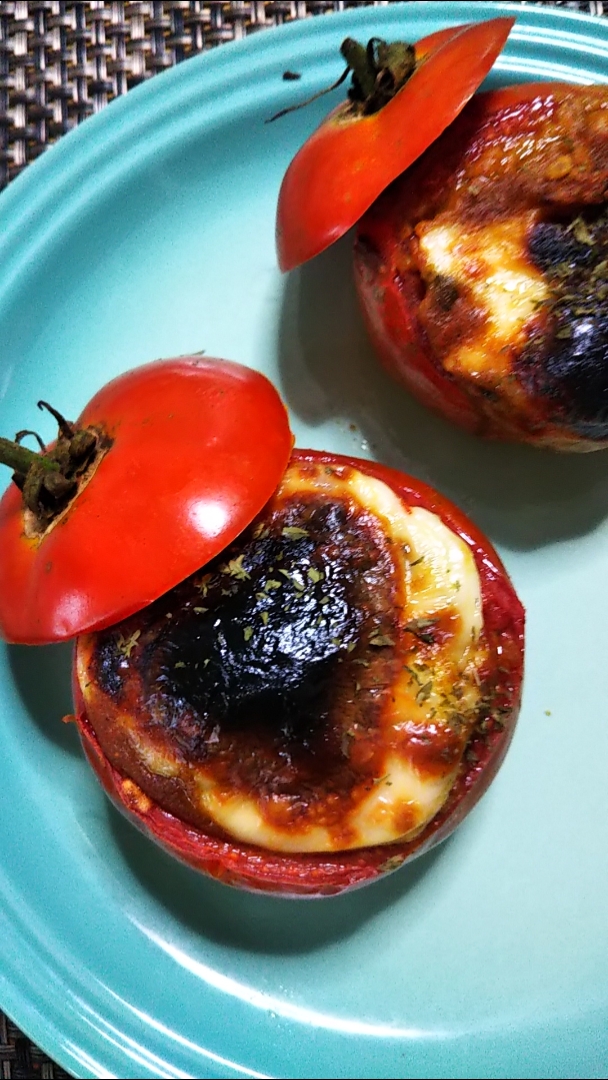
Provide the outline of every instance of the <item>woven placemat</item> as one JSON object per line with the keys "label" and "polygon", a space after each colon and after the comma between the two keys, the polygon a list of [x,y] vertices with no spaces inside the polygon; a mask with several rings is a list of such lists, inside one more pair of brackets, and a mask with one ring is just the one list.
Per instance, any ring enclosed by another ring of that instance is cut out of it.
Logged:
{"label": "woven placemat", "polygon": [[[204,3],[197,0],[172,0],[168,2],[109,2],[69,3],[58,0],[18,0],[0,3],[0,190],[51,144],[72,128],[139,83],[201,51],[289,21],[362,6],[380,6],[398,0],[267,0]],[[69,1078],[69,1074],[49,1059],[0,1010],[0,1080],[32,1080],[36,1078]],[[608,16],[608,1],[572,2],[529,0],[530,4],[538,3]]]}
{"label": "woven placemat", "polygon": [[0,1076],[5,1080],[32,1080],[32,1078],[56,1078],[56,1080],[67,1080],[69,1074],[55,1064],[24,1035],[4,1014],[0,1012]]}
{"label": "woven placemat", "polygon": [[[259,2],[206,3],[189,0],[173,2],[112,2],[68,3],[55,0],[0,2],[0,190],[46,147],[116,97],[153,75],[199,52],[291,20],[362,6],[360,2],[281,1]],[[605,4],[599,0],[586,3],[564,3],[555,5],[603,14]],[[380,6],[390,0],[365,0],[366,5]]]}

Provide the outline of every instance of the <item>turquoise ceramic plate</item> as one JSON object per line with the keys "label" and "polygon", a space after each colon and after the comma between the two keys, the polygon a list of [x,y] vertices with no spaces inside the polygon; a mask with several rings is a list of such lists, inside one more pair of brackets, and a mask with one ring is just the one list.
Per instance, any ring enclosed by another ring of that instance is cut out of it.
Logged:
{"label": "turquoise ceramic plate", "polygon": [[[70,416],[111,375],[152,358],[204,349],[260,368],[276,381],[289,405],[299,444],[378,458],[422,476],[464,505],[498,545],[529,612],[528,668],[524,707],[512,749],[496,783],[464,826],[438,850],[377,885],[335,900],[299,902],[245,895],[201,879],[158,852],[111,809],[81,755],[74,730],[59,721],[70,708],[70,648],[6,648],[1,655],[0,1003],[36,1041],[79,1077],[608,1077],[608,937],[606,930],[608,823],[608,680],[604,641],[608,592],[607,455],[561,458],[522,448],[484,445],[431,417],[382,377],[366,344],[351,287],[349,239],[286,279],[276,269],[273,242],[274,210],[281,177],[293,153],[329,102],[266,126],[263,120],[337,76],[336,46],[347,33],[417,38],[445,24],[470,19],[470,3],[394,5],[308,21],[206,54],[144,85],[69,136],[15,182],[0,201],[1,430],[44,424],[34,402],[49,398]],[[476,3],[476,17],[518,10],[518,22],[492,82],[561,77],[582,82],[608,79],[608,23],[557,10]],[[299,84],[281,80],[287,67],[304,73]]]}

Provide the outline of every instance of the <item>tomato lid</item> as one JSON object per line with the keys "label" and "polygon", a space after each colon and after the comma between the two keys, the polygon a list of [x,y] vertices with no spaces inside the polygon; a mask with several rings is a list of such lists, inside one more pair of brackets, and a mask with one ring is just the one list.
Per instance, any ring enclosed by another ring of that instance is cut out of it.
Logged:
{"label": "tomato lid", "polygon": [[105,385],[86,406],[75,426],[100,431],[109,446],[89,480],[68,507],[39,535],[29,535],[21,491],[12,483],[0,501],[0,631],[8,642],[38,644],[59,641],[116,623],[159,597],[219,553],[250,523],[274,492],[285,470],[293,443],[286,410],[275,388],[262,374],[232,362],[197,356],[158,361],[129,371]]}
{"label": "tomato lid", "polygon": [[451,27],[425,37],[414,46],[415,70],[389,101],[371,114],[354,110],[350,102],[343,103],[327,117],[296,154],[288,168],[279,193],[276,224],[276,240],[279,265],[286,272],[316,256],[345,234],[361,217],[385,188],[420,156],[462,110],[490,70],[505,43],[515,21],[514,17],[501,17],[478,23]]}

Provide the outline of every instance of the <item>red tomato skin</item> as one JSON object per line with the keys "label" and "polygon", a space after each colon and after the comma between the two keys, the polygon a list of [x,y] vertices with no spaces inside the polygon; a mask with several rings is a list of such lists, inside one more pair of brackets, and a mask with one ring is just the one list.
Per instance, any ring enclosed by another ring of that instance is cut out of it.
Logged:
{"label": "red tomato skin", "polygon": [[86,756],[114,805],[136,826],[163,849],[191,867],[222,882],[249,891],[270,893],[291,897],[318,897],[336,895],[371,882],[427,851],[451,834],[482,796],[496,774],[512,738],[520,706],[524,656],[524,611],[501,561],[488,540],[457,507],[423,482],[387,467],[372,462],[310,450],[294,450],[293,457],[297,460],[352,466],[388,484],[409,506],[420,506],[440,516],[443,522],[460,536],[471,549],[481,581],[485,633],[493,647],[496,664],[501,668],[504,689],[502,719],[474,738],[469,747],[470,752],[443,808],[419,837],[412,841],[330,854],[285,855],[229,840],[222,840],[199,831],[163,810],[116,770],[105,757],[88,722],[75,671],[73,678],[76,720]]}
{"label": "red tomato skin", "polygon": [[[368,334],[380,361],[387,372],[428,408],[471,433],[485,438],[540,443],[538,432],[530,433],[521,428],[518,416],[491,419],[480,410],[479,403],[446,372],[430,350],[417,315],[421,298],[414,275],[398,273],[404,214],[398,194],[401,178],[382,195],[358,224],[354,250],[354,272],[356,289]],[[552,115],[557,97],[577,88],[565,83],[552,82],[515,85],[478,95],[468,108],[475,108],[475,121],[481,131],[487,123],[491,136],[494,129],[499,130],[505,116],[512,132],[533,113],[537,116]],[[585,442],[563,427],[554,429],[547,425],[543,444],[558,449],[589,449]]]}
{"label": "red tomato skin", "polygon": [[86,406],[77,424],[101,426],[114,441],[112,447],[64,517],[39,541],[25,537],[21,493],[12,483],[0,501],[0,633],[12,643],[41,644],[69,639],[88,629],[101,629],[144,607],[205,563],[242,531],[270,497],[286,467],[293,442],[284,405],[271,383],[261,374],[232,362],[194,356],[154,362],[123,374],[103,387]]}
{"label": "red tomato skin", "polygon": [[415,46],[417,60],[423,61],[405,85],[385,107],[371,115],[352,118],[345,114],[347,106],[341,105],[328,116],[298,152],[287,169],[279,194],[276,227],[276,241],[279,266],[285,273],[319,254],[348,231],[360,218],[385,188],[421,154],[455,118],[487,75],[505,43],[515,19],[501,17],[484,22],[449,28],[422,39]]}

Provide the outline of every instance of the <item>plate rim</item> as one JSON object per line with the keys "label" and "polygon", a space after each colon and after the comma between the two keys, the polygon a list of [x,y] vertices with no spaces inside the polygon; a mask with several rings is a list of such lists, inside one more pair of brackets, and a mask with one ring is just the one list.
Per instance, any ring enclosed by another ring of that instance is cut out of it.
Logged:
{"label": "plate rim", "polygon": [[[142,116],[159,104],[162,112],[174,108],[174,100],[185,89],[185,97],[193,96],[189,83],[200,77],[205,82],[204,93],[214,94],[214,79],[222,81],[224,70],[248,66],[248,57],[264,51],[279,55],[300,39],[326,38],[343,25],[366,25],[373,21],[413,23],[418,12],[427,16],[434,11],[445,22],[459,23],[470,5],[461,0],[433,0],[415,0],[396,15],[393,5],[349,9],[318,18],[299,19],[274,29],[272,34],[258,33],[198,55],[170,69],[138,86],[62,138],[31,164],[5,189],[0,200],[0,221],[10,218],[8,233],[0,243],[0,259],[3,279],[6,265],[15,285],[23,271],[23,253],[17,257],[17,264],[3,257],[17,232],[24,229],[42,213],[43,207],[71,182],[72,166],[86,171],[101,153],[106,128],[114,141],[121,139],[120,127],[126,122],[127,131],[138,126]],[[2,1007],[22,1031],[63,1068],[81,1078],[122,1075],[104,1070],[106,1066],[88,1057],[96,1071],[90,1071],[84,1063],[89,1054],[83,1045],[81,1054],[71,1049],[62,1027],[10,981],[3,970],[0,974],[0,1000]],[[520,3],[482,1],[477,8],[486,18],[498,14],[517,13],[532,25],[550,22],[570,27],[593,27],[596,35],[604,40],[608,51],[608,18],[549,6],[531,7]],[[11,937],[12,924],[0,913],[5,946],[22,945]],[[449,19],[441,15],[448,8]],[[244,1075],[240,1071],[225,1075]]]}

